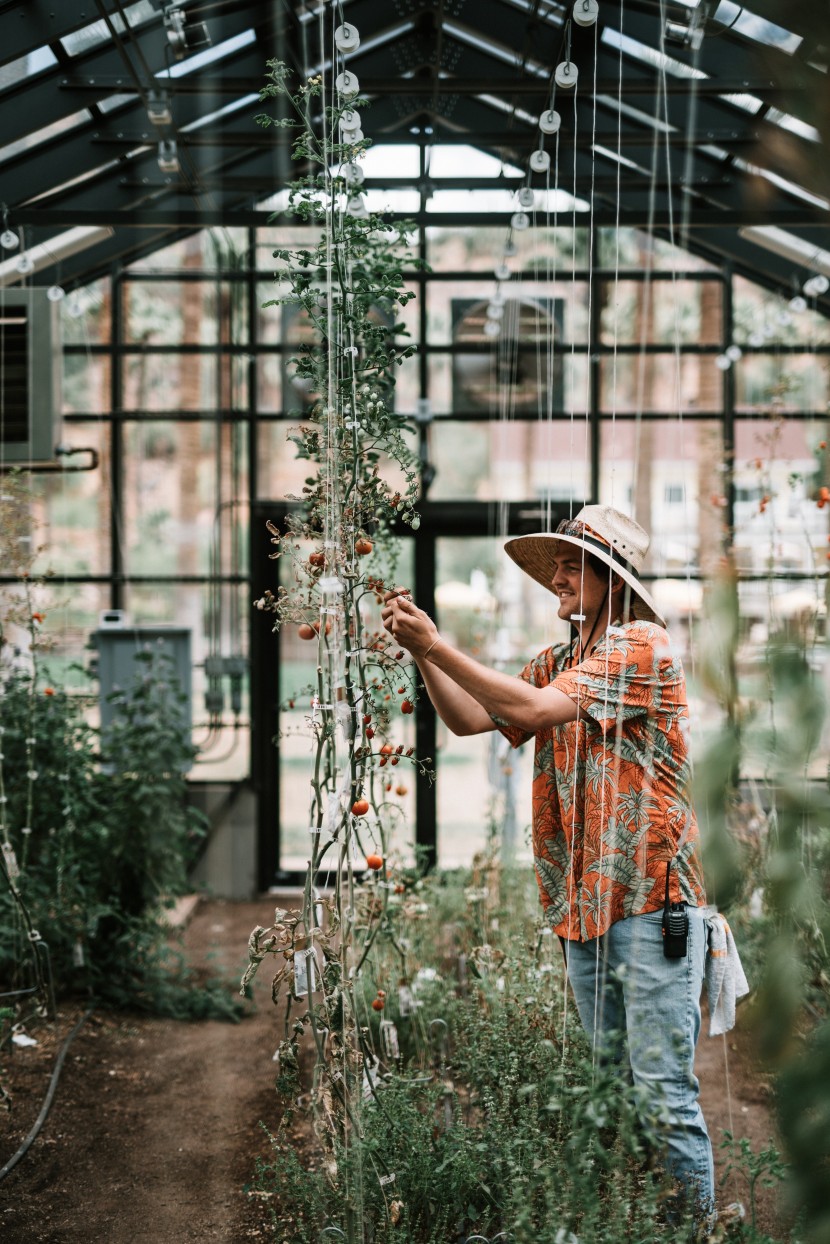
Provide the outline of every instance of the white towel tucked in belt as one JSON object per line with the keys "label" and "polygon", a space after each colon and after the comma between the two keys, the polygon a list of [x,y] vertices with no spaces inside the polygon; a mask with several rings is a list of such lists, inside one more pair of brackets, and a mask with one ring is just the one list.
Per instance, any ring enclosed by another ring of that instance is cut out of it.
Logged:
{"label": "white towel tucked in belt", "polygon": [[749,987],[741,963],[733,935],[724,916],[712,909],[707,909],[705,915],[707,930],[707,950],[705,980],[710,1016],[709,1037],[721,1035],[734,1027],[736,1001],[749,993]]}

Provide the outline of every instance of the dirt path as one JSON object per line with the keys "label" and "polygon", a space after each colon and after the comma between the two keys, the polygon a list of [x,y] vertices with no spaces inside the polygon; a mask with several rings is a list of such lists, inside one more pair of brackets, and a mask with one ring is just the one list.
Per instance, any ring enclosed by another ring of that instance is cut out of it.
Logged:
{"label": "dirt path", "polygon": [[[0,1185],[0,1238],[7,1244],[176,1244],[186,1241],[266,1239],[260,1204],[244,1192],[258,1154],[267,1155],[267,1141],[258,1123],[272,1115],[275,1104],[272,1054],[276,1044],[276,1015],[264,980],[257,988],[257,1011],[238,1024],[218,1022],[188,1023],[96,1013],[73,1042],[46,1125],[28,1155]],[[203,903],[187,930],[186,944],[194,962],[207,961],[240,977],[248,934],[256,923],[271,923],[273,901],[252,904]],[[59,1046],[80,1011],[64,1012],[58,1032],[37,1047],[16,1053],[12,1081],[15,1092],[14,1125],[0,1117],[0,1154],[5,1162],[36,1118]]]}
{"label": "dirt path", "polygon": [[[163,1244],[217,1240],[229,1244],[270,1237],[261,1201],[245,1192],[257,1155],[267,1156],[268,1146],[259,1122],[275,1118],[273,1053],[278,1040],[277,1016],[264,979],[256,985],[257,1011],[239,1024],[212,1022],[193,1024],[96,1012],[72,1045],[47,1122],[29,1154],[0,1185],[0,1240],[9,1244]],[[717,1148],[723,1127],[749,1138],[757,1150],[772,1133],[769,1092],[752,1058],[749,1036],[739,1028],[725,1039],[702,1036],[697,1057],[703,1104],[721,1170],[723,1158]],[[226,970],[236,981],[244,964],[247,935],[256,923],[269,924],[274,902],[267,899],[257,903],[230,904],[214,901],[201,905],[187,930],[186,945],[192,960]],[[38,1114],[59,1047],[83,1008],[66,1009],[52,1034],[40,1029],[38,1046],[15,1052],[10,1080],[15,1099],[12,1115],[0,1114],[0,1166],[13,1153]],[[763,1193],[758,1225],[774,1234],[774,1193]],[[746,1199],[746,1187],[735,1181],[724,1190],[723,1200]],[[727,1094],[726,1058],[732,1095]]]}

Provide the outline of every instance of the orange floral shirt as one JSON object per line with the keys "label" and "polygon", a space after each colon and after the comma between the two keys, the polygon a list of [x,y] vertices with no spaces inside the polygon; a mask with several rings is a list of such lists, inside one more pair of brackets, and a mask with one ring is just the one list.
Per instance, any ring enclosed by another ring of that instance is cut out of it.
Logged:
{"label": "orange floral shirt", "polygon": [[[666,631],[652,622],[634,621],[609,627],[590,657],[569,669],[570,644],[561,644],[542,651],[519,676],[538,688],[552,684],[578,704],[581,719],[536,733],[533,785],[533,852],[542,905],[553,931],[569,940],[587,941],[602,935],[613,922],[625,917],[658,910],[664,903],[667,862],[674,860],[670,876],[670,900],[696,906],[706,903],[699,853],[699,833],[690,797],[689,724],[684,671]],[[497,725],[515,748],[534,736],[497,718]]]}

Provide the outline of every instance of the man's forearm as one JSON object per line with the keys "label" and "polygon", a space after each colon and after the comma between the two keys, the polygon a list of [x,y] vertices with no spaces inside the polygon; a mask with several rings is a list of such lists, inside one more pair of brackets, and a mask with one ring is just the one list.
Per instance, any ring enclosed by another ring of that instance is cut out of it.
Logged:
{"label": "man's forearm", "polygon": [[416,657],[416,662],[428,695],[440,718],[453,733],[460,736],[477,734],[492,730],[495,726],[488,712],[465,690],[426,657]]}
{"label": "man's forearm", "polygon": [[576,717],[576,709],[566,695],[551,687],[541,690],[521,680],[484,666],[439,639],[427,655],[418,662],[426,683],[429,675],[424,673],[424,668],[431,663],[485,710],[488,716],[493,714],[522,729],[532,733],[549,726],[561,724]]}

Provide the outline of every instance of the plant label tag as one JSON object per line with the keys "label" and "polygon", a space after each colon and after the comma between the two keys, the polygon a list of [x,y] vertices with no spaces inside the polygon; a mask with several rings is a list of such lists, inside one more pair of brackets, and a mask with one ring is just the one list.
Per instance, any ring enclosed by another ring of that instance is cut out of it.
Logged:
{"label": "plant label tag", "polygon": [[316,978],[316,962],[313,949],[296,951],[294,955],[294,994],[298,997],[307,995],[314,992],[317,987]]}
{"label": "plant label tag", "polygon": [[397,1177],[394,1172],[385,1175],[379,1177],[379,1182],[380,1186],[386,1186],[393,1183]]}
{"label": "plant label tag", "polygon": [[414,998],[411,989],[406,985],[400,985],[398,992],[399,1013],[402,1018],[410,1016],[414,1008]]}
{"label": "plant label tag", "polygon": [[81,968],[85,965],[85,960],[84,947],[83,942],[77,938],[73,945],[72,952],[72,962],[74,967]]}
{"label": "plant label tag", "polygon": [[394,1060],[399,1058],[400,1054],[398,1035],[396,1026],[392,1020],[382,1020],[380,1026],[380,1034],[381,1044],[384,1054],[387,1059]]}

